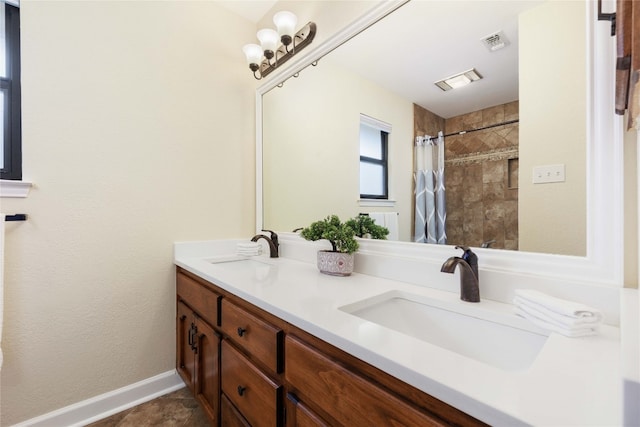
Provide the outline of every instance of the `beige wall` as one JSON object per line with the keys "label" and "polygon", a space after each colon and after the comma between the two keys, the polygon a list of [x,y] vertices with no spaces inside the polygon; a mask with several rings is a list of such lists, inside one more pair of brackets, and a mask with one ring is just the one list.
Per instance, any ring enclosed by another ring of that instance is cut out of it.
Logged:
{"label": "beige wall", "polygon": [[[25,179],[36,183],[28,199],[1,199],[1,211],[29,213],[29,222],[7,224],[3,345],[4,359],[1,375],[0,425],[11,425],[174,368],[174,286],[171,246],[174,241],[249,236],[254,230],[254,136],[253,91],[254,85],[240,52],[241,44],[254,38],[256,27],[210,2],[77,2],[22,0],[24,148]],[[303,22],[312,16],[320,28],[314,46],[376,2],[297,2],[292,6]],[[308,8],[305,16],[298,8]]]}
{"label": "beige wall", "polygon": [[[519,31],[520,45],[520,163],[519,210],[520,250],[525,251],[585,256],[586,252],[586,120],[585,116],[586,106],[586,61],[584,45],[586,2],[562,1],[551,1],[521,14]],[[566,183],[532,184],[532,174],[534,166],[566,164]]]}
{"label": "beige wall", "polygon": [[298,18],[299,28],[304,23],[312,21],[317,24],[317,32],[311,45],[298,55],[300,57],[312,54],[313,49],[350,24],[356,18],[360,17],[378,4],[386,0],[305,0],[279,0],[273,7],[258,23],[258,28],[273,28],[273,15],[279,11],[286,10],[293,12]]}
{"label": "beige wall", "polygon": [[[411,231],[413,111],[413,103],[381,88],[377,85],[334,65],[327,59],[319,62],[318,67],[309,67],[301,72],[299,78],[288,80],[282,88],[276,88],[263,96],[264,168],[263,178],[265,227],[277,230],[290,230],[307,225],[330,214],[335,214],[344,219],[366,212],[399,211],[400,225],[399,240],[409,241]],[[361,113],[392,125],[389,137],[389,198],[396,200],[396,206],[387,208],[359,206],[359,126]]]}
{"label": "beige wall", "polygon": [[1,425],[10,425],[173,369],[175,341],[175,292],[172,247],[173,241],[250,236],[254,230],[254,84],[241,52],[241,44],[255,36],[255,25],[210,2],[124,2],[34,1],[22,0],[24,176],[36,184],[28,199],[2,199],[2,211],[29,213],[28,222],[7,224],[3,351]]}

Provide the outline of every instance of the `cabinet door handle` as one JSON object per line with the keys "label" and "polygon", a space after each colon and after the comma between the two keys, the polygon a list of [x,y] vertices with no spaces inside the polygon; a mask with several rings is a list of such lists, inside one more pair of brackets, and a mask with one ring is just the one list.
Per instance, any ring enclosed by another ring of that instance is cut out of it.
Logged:
{"label": "cabinet door handle", "polygon": [[196,337],[198,330],[197,331],[197,327],[193,322],[192,324],[192,328],[190,332],[190,343],[192,351],[193,351],[197,353],[197,342]]}
{"label": "cabinet door handle", "polygon": [[196,326],[192,322],[188,333],[188,343],[193,350],[193,342],[194,326]]}
{"label": "cabinet door handle", "polygon": [[238,326],[237,331],[238,336],[243,337],[243,336],[246,332],[246,329],[241,327],[239,327]]}
{"label": "cabinet door handle", "polygon": [[237,387],[237,391],[239,396],[243,396],[244,393],[246,389],[247,388],[240,385]]}

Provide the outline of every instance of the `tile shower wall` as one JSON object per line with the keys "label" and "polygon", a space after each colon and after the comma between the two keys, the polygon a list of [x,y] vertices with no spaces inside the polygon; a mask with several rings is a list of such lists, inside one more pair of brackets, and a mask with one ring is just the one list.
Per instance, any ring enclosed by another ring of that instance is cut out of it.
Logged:
{"label": "tile shower wall", "polygon": [[429,111],[418,105],[414,104],[414,137],[428,135],[436,136],[439,131],[444,131],[445,123],[445,119]]}
{"label": "tile shower wall", "polygon": [[[445,141],[445,172],[447,215],[447,234],[449,244],[463,244],[473,246],[479,246],[484,242],[495,240],[491,248],[518,250],[518,122],[485,130],[447,137]],[[444,134],[470,130],[518,119],[518,102],[516,101],[451,118],[445,120]]]}

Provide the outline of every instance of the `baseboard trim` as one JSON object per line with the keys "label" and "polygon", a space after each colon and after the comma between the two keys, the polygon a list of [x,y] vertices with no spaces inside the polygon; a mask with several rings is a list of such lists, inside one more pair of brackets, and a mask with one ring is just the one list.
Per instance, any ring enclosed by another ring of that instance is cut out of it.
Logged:
{"label": "baseboard trim", "polygon": [[171,370],[155,376],[68,406],[14,425],[13,427],[54,427],[83,426],[104,418],[184,387],[184,383],[175,370]]}

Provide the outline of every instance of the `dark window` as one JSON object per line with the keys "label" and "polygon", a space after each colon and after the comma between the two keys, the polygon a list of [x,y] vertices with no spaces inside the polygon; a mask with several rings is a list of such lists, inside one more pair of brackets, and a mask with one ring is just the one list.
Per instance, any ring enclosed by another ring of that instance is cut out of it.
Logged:
{"label": "dark window", "polygon": [[21,116],[20,62],[20,25],[19,8],[5,3],[5,33],[4,38],[5,42],[4,57],[0,60],[0,105],[2,109],[2,143],[3,147],[0,165],[2,166],[0,178],[14,180],[22,180]]}
{"label": "dark window", "polygon": [[361,123],[360,128],[360,198],[365,199],[388,199],[388,137],[389,133],[385,131],[367,124]]}

